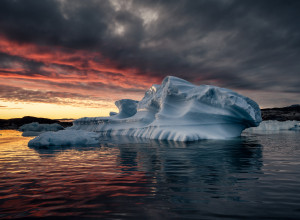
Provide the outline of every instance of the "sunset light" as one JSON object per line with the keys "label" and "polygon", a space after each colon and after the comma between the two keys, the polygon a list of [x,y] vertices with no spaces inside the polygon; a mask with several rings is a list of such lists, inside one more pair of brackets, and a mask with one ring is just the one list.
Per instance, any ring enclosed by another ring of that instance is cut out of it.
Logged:
{"label": "sunset light", "polygon": [[[167,75],[177,76],[198,84],[211,84],[236,90],[247,96],[255,98],[262,107],[284,106],[297,103],[299,78],[296,71],[299,62],[295,62],[299,51],[293,49],[294,36],[295,29],[287,16],[277,23],[277,13],[270,11],[266,14],[256,14],[257,6],[246,3],[242,6],[230,10],[234,11],[224,20],[225,24],[216,25],[216,20],[205,14],[216,6],[211,2],[202,7],[200,2],[192,6],[183,1],[177,4],[151,4],[134,1],[107,1],[100,3],[94,0],[88,3],[53,0],[38,4],[33,1],[8,1],[2,4],[0,28],[0,101],[4,102],[0,110],[1,118],[18,117],[28,115],[42,115],[53,118],[67,117],[76,118],[83,116],[104,116],[115,109],[114,101],[124,98],[140,100],[151,85],[159,83]],[[255,20],[243,20],[238,16],[239,10],[255,15]],[[230,2],[225,1],[217,7],[221,10],[229,10]],[[192,9],[199,7],[204,12],[196,14]],[[37,106],[38,112],[29,106]],[[281,49],[277,51],[277,45],[281,45]],[[273,26],[277,24],[276,31]],[[256,30],[254,36],[252,30]],[[280,101],[275,97],[280,97]]]}
{"label": "sunset light", "polygon": [[233,219],[275,219],[300,220],[300,147],[300,0],[0,0],[0,219],[88,219],[135,220],[212,219],[216,220]]}

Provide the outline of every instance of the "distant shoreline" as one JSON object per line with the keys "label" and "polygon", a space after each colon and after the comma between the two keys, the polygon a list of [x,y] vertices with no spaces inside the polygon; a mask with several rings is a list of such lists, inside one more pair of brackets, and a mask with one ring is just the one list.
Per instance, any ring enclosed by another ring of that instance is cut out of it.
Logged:
{"label": "distant shoreline", "polygon": [[279,108],[271,108],[261,109],[262,119],[265,120],[275,120],[280,121],[295,120],[300,121],[300,105],[296,104],[298,105],[293,105],[285,107]]}
{"label": "distant shoreline", "polygon": [[[28,123],[37,122],[41,124],[50,124],[57,123],[63,126],[64,127],[69,127],[73,125],[72,121],[76,119],[54,119],[56,120],[45,118],[39,118],[30,116],[26,116],[22,118],[2,119],[0,119],[0,129],[17,129],[21,126]],[[298,105],[293,105],[285,107],[279,108],[271,108],[261,109],[262,118],[264,121],[267,120],[275,120],[280,121],[295,120],[300,121],[300,105],[296,104]]]}
{"label": "distant shoreline", "polygon": [[33,122],[37,122],[41,124],[51,124],[55,123],[59,124],[64,127],[69,127],[73,125],[73,124],[70,120],[72,119],[53,120],[54,119],[43,118],[39,118],[30,116],[26,116],[22,118],[3,119],[0,119],[0,129],[17,129],[21,126],[25,124],[28,124]]}

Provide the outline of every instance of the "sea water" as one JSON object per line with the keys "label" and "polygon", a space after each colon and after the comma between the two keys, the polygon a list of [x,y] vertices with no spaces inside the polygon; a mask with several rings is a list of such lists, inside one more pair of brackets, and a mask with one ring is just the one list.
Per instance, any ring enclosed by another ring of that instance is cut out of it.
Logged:
{"label": "sea water", "polygon": [[22,137],[20,132],[3,129],[0,133],[0,219],[26,218],[39,217],[81,219],[96,218],[103,219],[300,219],[300,132],[290,131],[271,134],[250,134],[244,133],[242,137],[224,141],[207,140],[186,143],[178,142],[167,142],[118,138],[103,140],[99,146],[76,146],[66,147],[60,146],[43,149],[33,149],[26,146],[31,137]]}

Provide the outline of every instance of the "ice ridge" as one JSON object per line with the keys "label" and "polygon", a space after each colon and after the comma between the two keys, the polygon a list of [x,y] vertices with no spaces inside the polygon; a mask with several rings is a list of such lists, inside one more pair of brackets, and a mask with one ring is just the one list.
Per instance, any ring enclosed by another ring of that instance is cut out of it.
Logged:
{"label": "ice ridge", "polygon": [[76,120],[70,130],[81,130],[98,132],[100,136],[130,136],[154,139],[180,141],[192,141],[202,139],[224,139],[239,136],[243,130],[249,127],[254,127],[259,125],[262,119],[259,106],[256,102],[231,90],[210,85],[202,85],[198,86],[179,78],[172,76],[168,76],[163,80],[161,85],[153,85],[145,94],[144,98],[140,101],[125,99],[120,100],[115,103],[119,110],[119,114],[111,114],[111,117],[87,117]]}

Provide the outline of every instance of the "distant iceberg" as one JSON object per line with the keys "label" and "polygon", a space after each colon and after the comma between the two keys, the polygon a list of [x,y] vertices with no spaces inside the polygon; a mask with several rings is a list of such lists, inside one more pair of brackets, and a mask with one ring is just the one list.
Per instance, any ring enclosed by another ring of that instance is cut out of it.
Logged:
{"label": "distant iceberg", "polygon": [[[262,119],[260,109],[256,102],[231,90],[209,85],[196,86],[182,79],[176,77],[168,76],[163,81],[161,85],[153,85],[145,94],[144,98],[140,102],[129,99],[124,99],[120,100],[115,103],[119,110],[119,114],[111,113],[109,117],[86,117],[74,121],[73,126],[66,129],[73,132],[74,139],[77,135],[81,136],[82,131],[86,131],[95,132],[99,138],[105,136],[128,136],[151,139],[179,141],[193,141],[203,139],[225,139],[239,136],[244,129],[251,127],[258,126]],[[56,134],[60,137],[63,131],[56,132],[58,133],[42,134],[40,138],[44,135],[51,136],[53,141]],[[77,134],[75,130],[79,130]]]}
{"label": "distant iceberg", "polygon": [[99,143],[99,136],[97,133],[93,132],[74,130],[61,130],[57,132],[47,132],[43,133],[39,136],[29,141],[28,145],[31,147],[36,147],[38,148],[48,146],[64,146],[85,145],[94,145]]}
{"label": "distant iceberg", "polygon": [[281,121],[271,120],[267,121],[262,121],[258,127],[250,128],[246,129],[245,132],[262,132],[266,131],[268,132],[286,130],[299,130],[300,132],[300,121]]}
{"label": "distant iceberg", "polygon": [[22,136],[36,136],[44,132],[49,131],[57,131],[62,130],[65,128],[60,125],[56,123],[50,124],[40,124],[37,122],[33,122],[31,123],[22,125],[18,130],[23,132]]}

